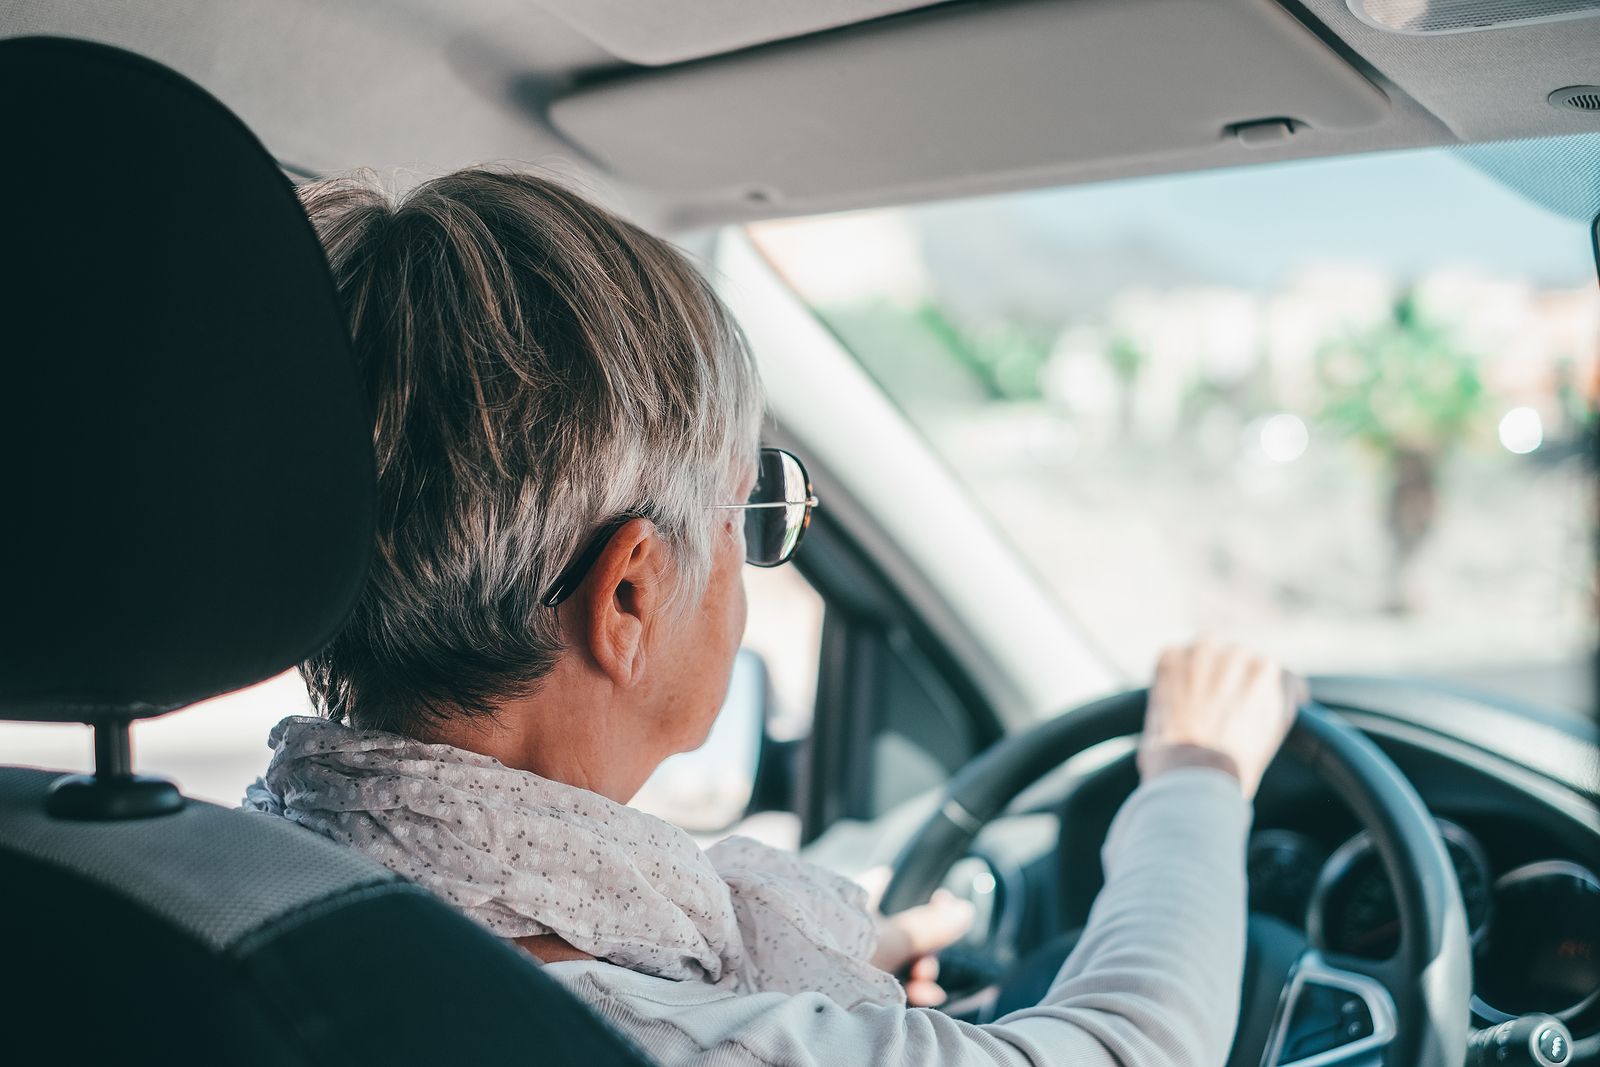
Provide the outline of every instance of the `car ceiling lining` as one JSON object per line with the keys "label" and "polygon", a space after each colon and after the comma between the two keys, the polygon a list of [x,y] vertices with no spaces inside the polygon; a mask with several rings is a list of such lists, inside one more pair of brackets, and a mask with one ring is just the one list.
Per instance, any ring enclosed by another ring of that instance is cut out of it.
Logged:
{"label": "car ceiling lining", "polygon": [[[42,32],[87,37],[133,49],[185,72],[231,105],[281,158],[315,174],[369,165],[398,185],[474,161],[511,161],[565,172],[650,225],[676,227],[1323,155],[1600,130],[1600,117],[1552,108],[1545,97],[1560,86],[1600,81],[1600,18],[1434,37],[1390,34],[1359,21],[1343,0],[1257,0],[1262,21],[1289,13],[1310,26],[1388,96],[1389,110],[1380,121],[1361,128],[1305,128],[1284,143],[1251,150],[1224,136],[1158,144],[1159,127],[1117,109],[1149,107],[1149,98],[1094,99],[1108,129],[1149,134],[1140,152],[1116,145],[1101,155],[1063,137],[1052,154],[1036,151],[1040,134],[1012,114],[1006,94],[1023,78],[999,69],[993,82],[969,76],[965,124],[947,123],[926,135],[984,146],[974,165],[918,171],[922,154],[946,149],[911,137],[865,145],[861,137],[795,138],[813,155],[796,158],[795,172],[830,177],[800,193],[794,180],[751,197],[748,167],[704,168],[689,188],[672,144],[643,129],[618,149],[618,129],[586,147],[558,131],[551,114],[575,137],[595,137],[571,116],[630,79],[673,78],[682,109],[730,112],[729,95],[763,101],[759,59],[803,46],[816,49],[815,69],[826,78],[828,50],[847,56],[868,37],[881,74],[859,82],[870,102],[798,118],[773,100],[772,121],[848,126],[858,111],[881,119],[904,105],[908,70],[921,69],[926,50],[918,23],[966,13],[1005,19],[1013,4],[960,2],[888,17],[733,56],[651,68],[623,61],[553,12],[572,0],[390,0],[232,0],[224,6],[204,0],[7,0],[0,8],[0,37]],[[1033,0],[1072,38],[1071,18],[1112,19],[1102,0]],[[1137,49],[1142,22],[1167,5],[1155,0],[1129,0],[1116,6],[1127,23],[1116,37]],[[1226,101],[1230,87],[1170,78],[1172,93],[1211,103]],[[831,0],[818,10],[880,12],[912,0]],[[1242,0],[1166,0],[1216,11],[1218,23],[1247,8]],[[686,91],[692,70],[712,64],[741,74],[703,79],[705,98]],[[1239,69],[1206,67],[1217,79],[1251,73],[1248,54],[1240,52]],[[626,170],[605,168],[606,154],[626,149]],[[607,0],[615,17],[644,0]],[[654,168],[645,150],[653,141],[664,163]],[[1179,41],[1147,47],[1198,48],[1200,43]],[[1047,82],[1048,67],[1032,72],[1031,85]],[[868,161],[868,152],[903,158]]]}

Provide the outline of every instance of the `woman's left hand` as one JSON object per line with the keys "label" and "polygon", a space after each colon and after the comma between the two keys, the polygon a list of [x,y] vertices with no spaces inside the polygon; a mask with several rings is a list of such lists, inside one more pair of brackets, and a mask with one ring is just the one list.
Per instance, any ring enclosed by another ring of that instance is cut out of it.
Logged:
{"label": "woman's left hand", "polygon": [[[879,939],[871,960],[874,965],[890,973],[908,972],[905,982],[908,1003],[913,1006],[932,1007],[944,1002],[946,995],[937,982],[938,962],[935,953],[959,940],[971,927],[975,914],[973,906],[944,890],[937,890],[927,904],[910,908],[891,916],[879,916]],[[889,879],[888,867],[868,870],[857,880],[868,889],[872,906],[876,908]]]}

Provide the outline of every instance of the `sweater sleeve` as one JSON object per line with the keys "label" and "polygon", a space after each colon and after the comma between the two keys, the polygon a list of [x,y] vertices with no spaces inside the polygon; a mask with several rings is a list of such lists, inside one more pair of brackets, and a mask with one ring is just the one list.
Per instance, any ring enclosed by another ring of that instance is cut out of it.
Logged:
{"label": "sweater sleeve", "polygon": [[810,1065],[838,1067],[1219,1067],[1225,1060],[1235,1027],[1243,965],[1246,908],[1244,849],[1250,813],[1236,780],[1217,768],[1185,767],[1168,771],[1136,790],[1114,819],[1103,853],[1106,881],[1079,942],[1042,1002],[987,1025],[964,1024],[935,1010],[862,1005],[847,1010],[821,994],[739,996],[594,965],[565,979],[604,1016],[629,1035],[658,1063],[723,1067]]}
{"label": "sweater sleeve", "polygon": [[[1170,770],[1137,790],[1118,813],[1102,853],[1107,878],[1082,937],[1039,1006],[1015,1012],[996,1023],[1037,1067],[1103,1063],[1131,1067],[1213,1067],[1225,1062],[1236,1026],[1245,950],[1246,894],[1244,853],[1251,812],[1236,779],[1222,770],[1191,767]],[[1098,1053],[1063,1059],[1055,1050],[1071,1027],[1098,1047]]]}

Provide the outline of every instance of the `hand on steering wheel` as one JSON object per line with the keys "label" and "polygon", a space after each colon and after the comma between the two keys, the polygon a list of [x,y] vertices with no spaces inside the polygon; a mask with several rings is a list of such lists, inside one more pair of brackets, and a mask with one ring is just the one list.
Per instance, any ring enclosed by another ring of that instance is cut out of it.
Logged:
{"label": "hand on steering wheel", "polygon": [[1190,645],[1167,649],[1158,660],[1137,757],[1141,774],[1146,780],[1173,766],[1213,758],[1239,779],[1246,798],[1253,798],[1261,778],[1285,738],[1297,708],[1309,698],[1304,682],[1270,660],[1239,647],[1204,638]]}
{"label": "hand on steering wheel", "polygon": [[[938,983],[939,971],[938,952],[958,942],[971,928],[975,915],[974,905],[941,888],[933,893],[928,903],[907,908],[892,915],[879,915],[879,937],[872,956],[872,963],[883,971],[903,975],[908,1005],[934,1008],[948,998]],[[879,866],[864,872],[855,879],[868,890],[869,907],[877,908],[893,874],[888,866]]]}
{"label": "hand on steering wheel", "polygon": [[[1313,702],[1298,713],[1283,750],[1321,779],[1367,829],[1395,892],[1401,926],[1399,951],[1388,961],[1372,961],[1322,954],[1306,944],[1304,935],[1283,925],[1251,922],[1254,979],[1244,991],[1239,1029],[1229,1063],[1234,1065],[1287,1064],[1295,1059],[1285,1044],[1290,1031],[1326,1001],[1339,1011],[1352,996],[1371,1020],[1371,1034],[1332,1052],[1318,1063],[1383,1062],[1418,1067],[1457,1067],[1464,1059],[1470,1018],[1471,958],[1465,918],[1454,872],[1435,822],[1413,788],[1388,758],[1364,736]],[[899,856],[882,907],[889,913],[926,900],[984,825],[999,814],[1018,793],[1076,753],[1108,740],[1140,733],[1146,717],[1147,693],[1140,689],[1080,707],[991,747],[951,778],[939,809],[924,823]],[[1242,751],[1241,780],[1248,772],[1249,754]]]}

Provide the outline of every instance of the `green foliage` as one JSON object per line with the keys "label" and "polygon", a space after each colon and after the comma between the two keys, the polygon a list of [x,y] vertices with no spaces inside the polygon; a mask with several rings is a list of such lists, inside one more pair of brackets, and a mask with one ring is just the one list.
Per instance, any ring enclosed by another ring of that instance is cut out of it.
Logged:
{"label": "green foliage", "polygon": [[1317,369],[1324,395],[1319,419],[1326,425],[1355,438],[1391,458],[1406,451],[1437,456],[1446,453],[1471,431],[1483,406],[1483,388],[1475,357],[1458,346],[1449,329],[1422,316],[1412,293],[1399,297],[1390,320],[1372,329],[1329,344],[1318,354]]}
{"label": "green foliage", "polygon": [[1050,352],[1049,334],[1008,320],[973,329],[931,300],[910,307],[887,302],[823,309],[822,316],[891,396],[912,408],[941,402],[966,403],[1038,399],[1041,395],[1040,372]]}
{"label": "green foliage", "polygon": [[1144,353],[1130,338],[1122,334],[1117,334],[1112,340],[1106,354],[1107,360],[1114,374],[1124,387],[1131,387],[1138,377],[1144,362]]}

